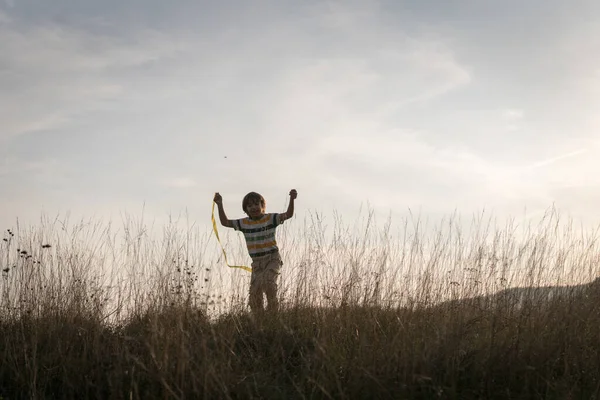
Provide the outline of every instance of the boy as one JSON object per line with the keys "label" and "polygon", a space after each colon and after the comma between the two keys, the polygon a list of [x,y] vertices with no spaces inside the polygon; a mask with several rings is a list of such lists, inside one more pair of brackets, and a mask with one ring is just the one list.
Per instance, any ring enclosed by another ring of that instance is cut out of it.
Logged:
{"label": "boy", "polygon": [[218,207],[220,223],[225,227],[232,228],[243,233],[245,238],[248,250],[252,260],[252,270],[249,294],[249,305],[254,313],[263,312],[263,292],[267,298],[267,310],[272,311],[278,311],[277,286],[277,279],[280,272],[280,268],[283,264],[275,238],[276,227],[294,215],[294,202],[297,196],[297,191],[293,189],[289,192],[290,200],[286,213],[265,213],[266,207],[265,199],[259,194],[255,192],[247,193],[242,202],[242,209],[249,217],[230,221],[225,214],[222,202],[222,197],[219,193],[215,193],[214,200]]}

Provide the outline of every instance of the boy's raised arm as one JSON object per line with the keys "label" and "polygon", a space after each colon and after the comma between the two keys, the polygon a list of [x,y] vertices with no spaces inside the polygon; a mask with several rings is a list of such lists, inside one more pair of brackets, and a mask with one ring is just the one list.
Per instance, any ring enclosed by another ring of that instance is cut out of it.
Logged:
{"label": "boy's raised arm", "polygon": [[292,189],[289,194],[290,196],[290,200],[287,211],[285,213],[281,214],[280,215],[280,221],[282,222],[292,217],[294,213],[294,202],[297,197],[297,191],[294,189]]}
{"label": "boy's raised arm", "polygon": [[221,223],[224,227],[233,228],[233,226],[232,221],[228,219],[225,213],[222,201],[222,196],[217,192],[214,197],[214,201],[217,205],[218,206],[219,218]]}

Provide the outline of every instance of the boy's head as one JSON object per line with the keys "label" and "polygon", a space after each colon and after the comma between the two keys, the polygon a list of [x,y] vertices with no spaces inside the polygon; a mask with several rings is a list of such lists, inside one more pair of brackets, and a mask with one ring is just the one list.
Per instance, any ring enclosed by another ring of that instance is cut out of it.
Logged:
{"label": "boy's head", "polygon": [[249,192],[244,198],[242,202],[242,207],[244,212],[251,217],[256,217],[261,215],[265,213],[266,208],[266,204],[265,200],[261,194],[254,192]]}

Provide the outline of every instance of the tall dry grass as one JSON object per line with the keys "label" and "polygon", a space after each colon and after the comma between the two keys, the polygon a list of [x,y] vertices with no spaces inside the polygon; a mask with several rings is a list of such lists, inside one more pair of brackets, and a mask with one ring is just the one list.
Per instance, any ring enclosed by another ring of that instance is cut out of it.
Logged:
{"label": "tall dry grass", "polygon": [[[435,226],[412,216],[396,227],[389,220],[379,225],[370,211],[349,226],[336,214],[330,221],[319,214],[281,230],[279,240],[285,261],[280,290],[282,309],[278,315],[251,316],[246,308],[248,273],[225,268],[213,237],[184,220],[160,228],[126,217],[120,224],[43,218],[37,227],[12,227],[4,233],[0,247],[0,399],[89,398],[401,398],[598,398],[600,391],[600,284],[595,280],[600,274],[597,231],[582,232],[552,210],[537,225],[520,225],[511,220],[499,226],[492,218],[475,217],[469,225],[455,215]],[[223,234],[232,259],[242,260],[244,250],[239,237]]]}

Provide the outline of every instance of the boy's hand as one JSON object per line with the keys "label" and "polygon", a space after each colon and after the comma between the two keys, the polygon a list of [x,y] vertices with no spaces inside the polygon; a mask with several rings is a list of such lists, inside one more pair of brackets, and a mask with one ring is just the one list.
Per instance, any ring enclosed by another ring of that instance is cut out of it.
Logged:
{"label": "boy's hand", "polygon": [[294,200],[297,198],[297,191],[294,189],[292,189],[289,194],[291,199]]}
{"label": "boy's hand", "polygon": [[218,205],[221,205],[222,203],[222,196],[217,192],[214,197],[213,201]]}

